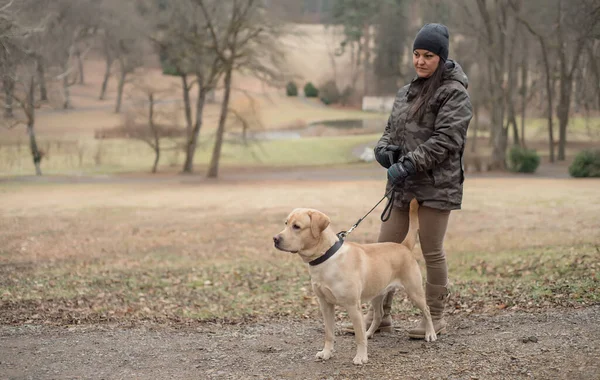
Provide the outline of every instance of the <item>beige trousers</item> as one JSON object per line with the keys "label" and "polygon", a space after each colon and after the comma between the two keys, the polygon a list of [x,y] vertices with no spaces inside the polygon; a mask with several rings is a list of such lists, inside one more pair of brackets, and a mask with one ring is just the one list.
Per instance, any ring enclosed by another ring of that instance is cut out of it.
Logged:
{"label": "beige trousers", "polygon": [[[426,264],[427,274],[427,282],[434,285],[446,286],[448,281],[446,255],[443,247],[443,243],[448,223],[450,212],[449,210],[442,210],[421,206],[419,209],[419,239]],[[394,242],[401,243],[406,236],[409,226],[409,212],[396,207],[393,207],[390,217],[387,221],[382,223],[378,242]]]}

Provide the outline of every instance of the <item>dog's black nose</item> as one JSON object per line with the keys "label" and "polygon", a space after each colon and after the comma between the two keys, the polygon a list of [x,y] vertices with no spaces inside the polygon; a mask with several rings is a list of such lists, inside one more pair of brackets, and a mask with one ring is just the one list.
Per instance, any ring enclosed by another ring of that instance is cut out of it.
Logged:
{"label": "dog's black nose", "polygon": [[280,238],[278,236],[274,236],[273,239],[275,245],[278,245],[280,241]]}

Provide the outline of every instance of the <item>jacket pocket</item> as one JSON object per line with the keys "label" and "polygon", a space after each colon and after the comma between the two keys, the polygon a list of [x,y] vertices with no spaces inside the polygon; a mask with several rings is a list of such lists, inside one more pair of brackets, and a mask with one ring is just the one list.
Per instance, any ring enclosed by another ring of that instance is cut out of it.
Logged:
{"label": "jacket pocket", "polygon": [[447,166],[448,161],[444,161],[443,163],[433,168],[432,172],[432,176],[434,185],[436,188],[440,188],[445,187],[448,181],[447,175],[448,171]]}
{"label": "jacket pocket", "polygon": [[449,157],[439,165],[433,168],[433,176],[436,189],[437,188],[455,188],[461,186],[464,180],[463,163],[462,153],[455,153]]}

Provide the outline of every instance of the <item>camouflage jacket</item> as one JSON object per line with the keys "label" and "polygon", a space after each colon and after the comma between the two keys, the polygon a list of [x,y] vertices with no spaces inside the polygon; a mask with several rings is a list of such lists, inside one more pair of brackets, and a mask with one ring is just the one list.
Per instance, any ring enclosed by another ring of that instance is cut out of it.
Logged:
{"label": "camouflage jacket", "polygon": [[[425,206],[444,210],[461,209],[464,175],[463,155],[468,126],[472,116],[472,108],[467,90],[468,80],[462,69],[456,62],[448,60],[443,75],[443,82],[428,105],[421,124],[412,118],[410,109],[425,79],[417,78],[399,90],[396,96],[392,111],[382,136],[376,146],[396,145],[401,147],[400,161],[408,159],[413,163],[417,173],[407,178],[403,185],[396,187],[395,207],[407,208],[411,199],[415,197]],[[388,180],[386,192],[391,187]]]}

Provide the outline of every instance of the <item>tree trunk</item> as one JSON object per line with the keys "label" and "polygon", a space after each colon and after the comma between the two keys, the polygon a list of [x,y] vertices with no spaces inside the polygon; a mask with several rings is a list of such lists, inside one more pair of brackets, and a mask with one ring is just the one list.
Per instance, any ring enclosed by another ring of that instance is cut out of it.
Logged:
{"label": "tree trunk", "polygon": [[117,98],[115,109],[115,113],[120,113],[122,104],[122,97],[124,89],[127,72],[126,74],[125,70],[121,70],[119,77],[118,87]]}
{"label": "tree trunk", "polygon": [[190,96],[189,92],[191,89],[187,82],[187,74],[181,75],[183,91],[184,107],[186,122],[187,134],[188,142],[192,135],[192,118],[191,105]]}
{"label": "tree trunk", "polygon": [[65,73],[63,77],[63,96],[64,100],[63,105],[63,109],[68,109],[71,107],[70,98],[70,93],[69,86],[70,86],[69,82],[68,73],[67,74],[68,67],[65,67],[64,70]]}
{"label": "tree trunk", "polygon": [[549,142],[549,159],[551,163],[555,162],[554,148],[553,131],[553,93],[552,88],[550,63],[549,63],[547,50],[544,38],[538,35],[541,47],[546,79],[547,103],[548,130]]}
{"label": "tree trunk", "polygon": [[560,96],[557,108],[557,115],[559,123],[559,128],[558,161],[565,161],[565,157],[567,137],[566,134],[569,117],[569,113],[572,89],[572,78],[562,78],[560,84]]}
{"label": "tree trunk", "polygon": [[[549,139],[549,158],[550,162],[555,162],[554,150],[553,127],[553,80],[548,55],[548,51],[544,37],[535,31],[533,27],[526,21],[520,17],[519,18],[520,22],[528,29],[530,33],[538,38],[542,54],[545,75],[546,89],[547,94],[546,98],[547,102],[548,133]],[[513,9],[515,9],[513,3]]]}
{"label": "tree trunk", "polygon": [[14,89],[15,85],[14,80],[11,74],[4,76],[3,81],[3,85],[5,94],[4,109],[4,118],[14,118],[13,107],[13,103]]}
{"label": "tree trunk", "polygon": [[[600,65],[597,58],[598,54],[596,46],[600,46],[600,41],[595,41],[595,42],[588,44],[588,50],[589,58],[591,61],[590,66],[594,75],[595,83],[600,83]],[[600,86],[595,86],[596,90],[596,99],[598,103],[598,109],[600,109]]]}
{"label": "tree trunk", "polygon": [[492,90],[494,100],[497,99],[493,108],[492,115],[492,144],[493,142],[491,162],[490,164],[492,169],[499,169],[503,170],[506,169],[507,130],[504,126],[504,107],[501,100],[502,98],[501,89]]}
{"label": "tree trunk", "polygon": [[363,47],[360,41],[356,43],[356,47],[357,51],[355,51],[355,44],[351,42],[351,49],[352,53],[351,56],[351,60],[353,68],[352,70],[350,87],[356,94],[356,88],[357,84],[360,74],[360,70],[362,63],[362,53]]}
{"label": "tree trunk", "polygon": [[42,58],[38,58],[36,64],[37,77],[39,83],[40,91],[40,100],[43,101],[48,101],[47,90],[45,78],[45,73],[44,64]]}
{"label": "tree trunk", "polygon": [[151,130],[153,136],[154,142],[153,146],[155,154],[155,159],[153,164],[152,173],[156,173],[160,157],[160,138],[159,133],[154,123],[154,96],[151,92],[149,95],[148,93],[149,107],[149,113],[148,118],[149,126]]}
{"label": "tree trunk", "polygon": [[104,100],[106,95],[107,88],[108,82],[110,78],[111,72],[111,68],[113,61],[112,57],[108,54],[107,53],[105,62],[106,62],[105,70],[101,89],[99,100]]}
{"label": "tree trunk", "polygon": [[81,53],[81,50],[78,48],[76,48],[75,53],[78,65],[78,84],[85,84],[84,77],[84,68],[83,61]]}
{"label": "tree trunk", "polygon": [[506,166],[507,131],[504,125],[505,95],[503,87],[505,68],[506,37],[504,31],[507,30],[507,13],[505,8],[499,8],[495,14],[490,13],[485,0],[478,0],[476,4],[484,22],[486,29],[485,38],[491,50],[488,56],[487,62],[489,82],[489,88],[490,100],[493,104],[492,109],[490,141],[492,146],[492,153],[490,165],[491,169],[499,169],[504,170]]}
{"label": "tree trunk", "polygon": [[510,125],[512,125],[513,137],[513,145],[519,146],[519,133],[516,120],[515,99],[516,82],[517,66],[516,61],[514,58],[514,51],[516,47],[516,41],[519,36],[519,28],[515,28],[511,37],[508,56],[508,75],[507,82],[508,88],[507,88],[505,101],[507,105],[508,114],[507,117],[507,132]]}
{"label": "tree trunk", "polygon": [[[559,101],[557,107],[557,114],[559,122],[559,137],[558,160],[563,161],[566,159],[567,129],[569,118],[574,72],[578,65],[579,60],[583,52],[586,39],[580,37],[576,44],[568,44],[564,42],[565,29],[561,24],[563,19],[562,14],[563,10],[562,6],[563,2],[559,0],[557,25],[559,54],[560,78],[560,92]],[[570,51],[569,46],[575,45],[574,51]],[[569,59],[573,59],[572,60],[569,66]]]}
{"label": "tree trunk", "polygon": [[217,178],[218,176],[219,163],[221,152],[226,120],[228,112],[229,101],[231,89],[232,73],[233,69],[232,65],[229,65],[224,79],[225,91],[221,109],[221,111],[217,133],[215,144],[213,151],[208,173],[208,178]]}
{"label": "tree trunk", "polygon": [[39,149],[37,144],[34,126],[35,124],[35,80],[32,74],[30,78],[30,82],[27,94],[26,114],[27,116],[27,129],[29,137],[30,147],[35,168],[36,172],[36,175],[41,176],[42,174],[41,167],[41,163],[42,155]]}
{"label": "tree trunk", "polygon": [[205,104],[206,98],[207,89],[201,85],[202,81],[199,77],[198,82],[198,94],[196,106],[196,118],[194,126],[191,134],[188,139],[186,147],[186,158],[184,163],[183,172],[186,173],[193,173],[193,164],[197,143],[202,125],[203,109]]}
{"label": "tree trunk", "polygon": [[528,70],[529,62],[528,43],[528,39],[523,35],[522,57],[521,66],[521,108],[521,146],[526,149],[525,124],[527,103],[528,87]]}

